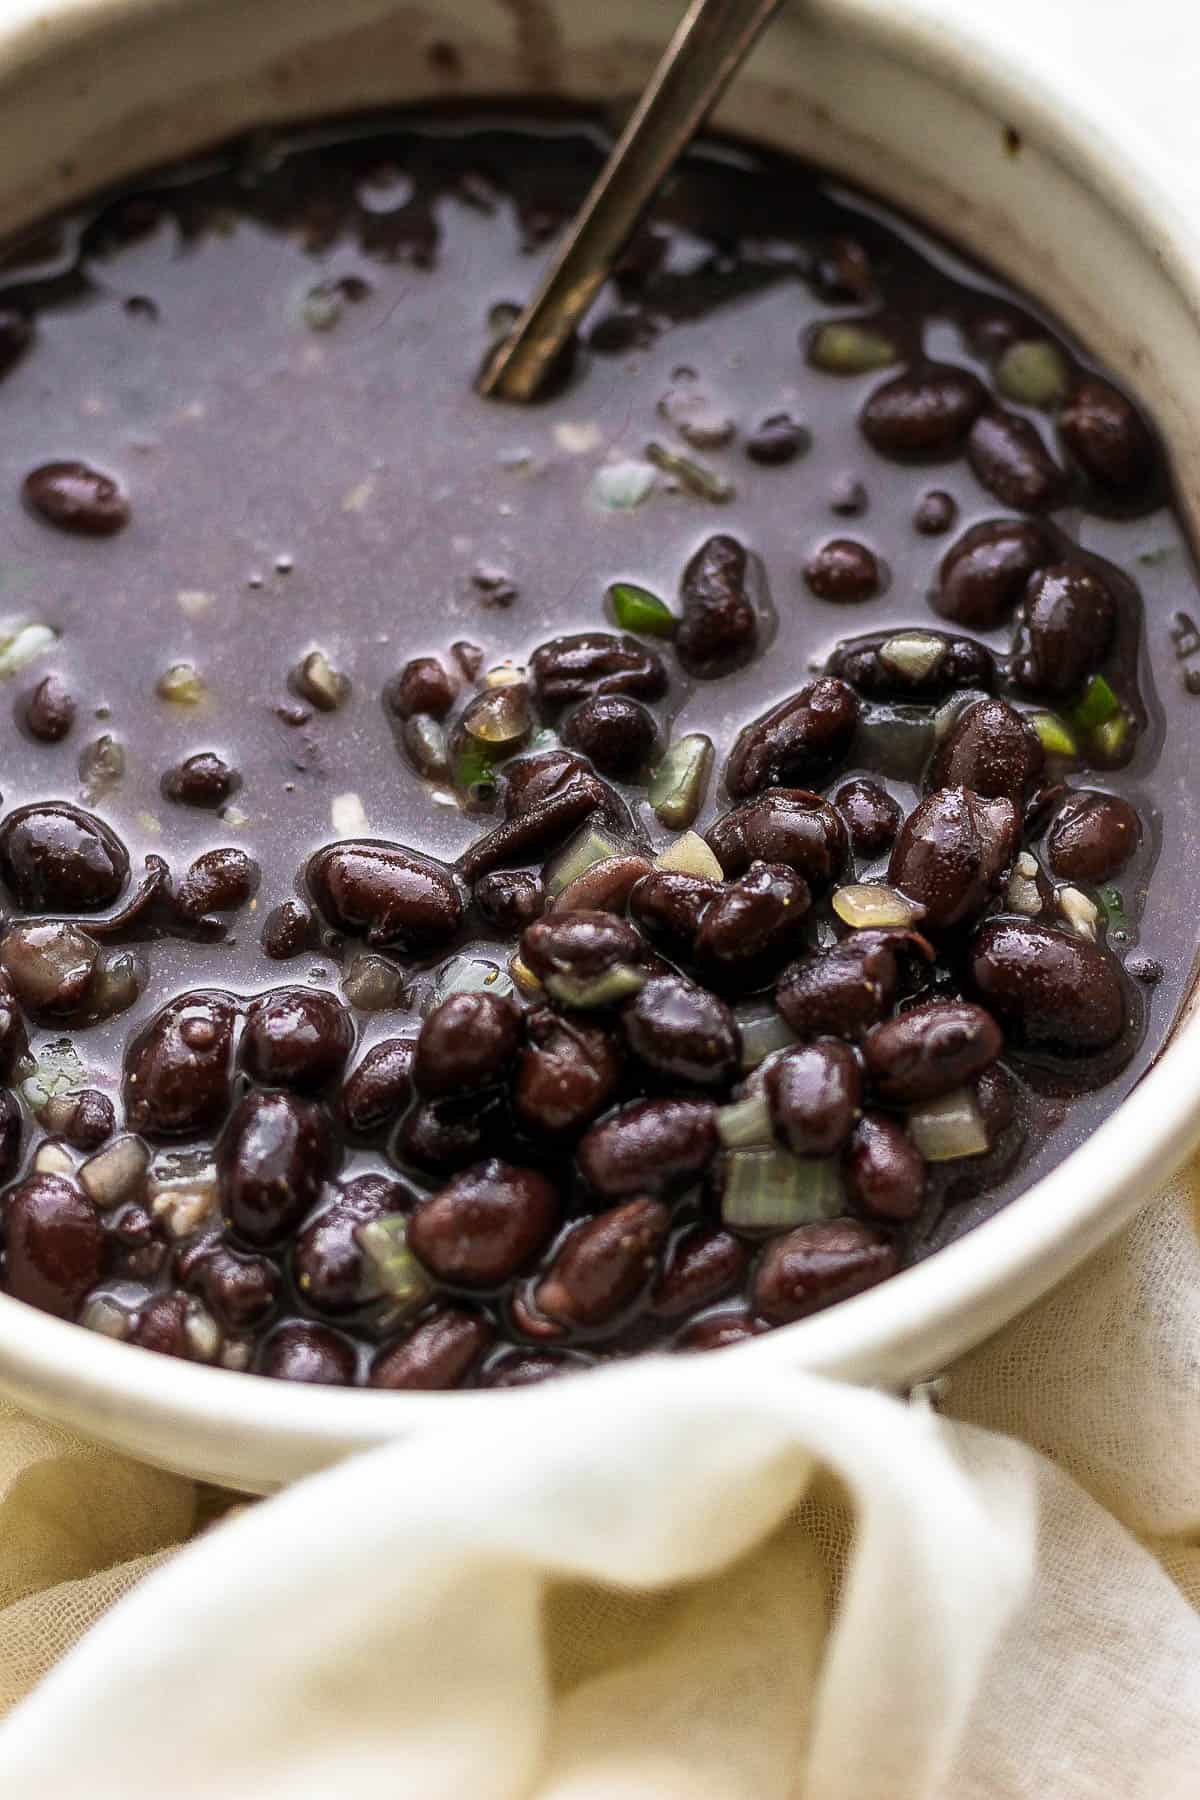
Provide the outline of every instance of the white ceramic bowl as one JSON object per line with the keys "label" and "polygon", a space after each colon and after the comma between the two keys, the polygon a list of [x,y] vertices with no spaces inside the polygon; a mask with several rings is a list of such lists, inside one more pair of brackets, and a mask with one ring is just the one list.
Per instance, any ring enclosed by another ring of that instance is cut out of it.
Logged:
{"label": "white ceramic bowl", "polygon": [[[1162,427],[1186,492],[1200,493],[1200,409],[1172,371],[1193,366],[1200,304],[1200,236],[1176,210],[1151,148],[1097,107],[1061,65],[1045,80],[942,16],[927,22],[918,0],[807,0],[784,11],[722,107],[719,123],[828,165],[942,228],[1041,297],[1139,393]],[[447,94],[559,93],[605,99],[640,84],[679,13],[679,0],[438,0],[428,7],[401,0],[65,0],[53,5],[11,0],[0,6],[0,233],[100,185],[255,124]],[[1113,1117],[1061,1165],[1008,1208],[920,1266],[831,1311],[723,1353],[880,1382],[905,1383],[979,1340],[1048,1288],[1116,1228],[1200,1139],[1200,1021],[1192,1021]],[[469,1427],[475,1408],[507,1404],[503,1394],[404,1395],[298,1387],[181,1363],[92,1335],[0,1295],[0,1390],[32,1409],[152,1461],[232,1486],[263,1491],[359,1447],[427,1423]],[[457,74],[429,50],[435,43],[459,50]]]}

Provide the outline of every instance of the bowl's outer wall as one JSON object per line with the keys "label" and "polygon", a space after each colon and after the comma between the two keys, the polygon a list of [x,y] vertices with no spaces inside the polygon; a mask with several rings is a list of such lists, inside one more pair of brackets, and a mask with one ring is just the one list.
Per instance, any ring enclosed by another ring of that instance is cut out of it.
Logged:
{"label": "bowl's outer wall", "polygon": [[[1140,393],[1167,437],[1186,501],[1200,491],[1200,409],[1174,371],[1195,366],[1200,241],[1176,208],[1151,148],[1118,120],[1114,140],[1096,123],[1101,111],[1066,69],[1037,77],[942,17],[929,23],[899,0],[814,0],[790,6],[766,35],[718,113],[719,125],[813,158],[932,222],[1045,301]],[[106,183],[256,125],[433,97],[565,94],[608,102],[637,88],[677,19],[676,0],[444,0],[429,6],[375,0],[62,0],[50,7],[11,0],[0,16],[0,234]],[[1200,1138],[1200,1021],[1192,1021],[1118,1114],[1032,1191],[932,1260],[829,1312],[724,1354],[900,1384],[934,1368],[1003,1323],[1099,1245]],[[385,1395],[300,1388],[193,1366],[99,1339],[0,1296],[0,1390],[23,1405],[141,1457],[223,1484],[264,1491],[360,1446],[423,1424],[465,1423],[474,1406],[519,1403],[515,1395]],[[451,44],[457,65],[429,51]]]}

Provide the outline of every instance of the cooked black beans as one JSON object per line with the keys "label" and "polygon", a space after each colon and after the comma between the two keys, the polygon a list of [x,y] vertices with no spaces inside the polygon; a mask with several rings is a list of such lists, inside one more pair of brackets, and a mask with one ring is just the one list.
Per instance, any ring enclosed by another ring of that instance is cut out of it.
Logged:
{"label": "cooked black beans", "polygon": [[458,684],[438,659],[432,656],[423,656],[409,660],[386,692],[386,704],[396,718],[404,722],[420,714],[439,720],[444,719],[451,709],[457,696]]}
{"label": "cooked black beans", "polygon": [[987,647],[967,638],[922,629],[876,633],[841,642],[828,661],[829,673],[839,676],[869,698],[920,701],[939,699],[961,688],[991,689],[995,678],[994,659]]}
{"label": "cooked black beans", "polygon": [[832,1155],[842,1147],[851,1131],[861,1100],[862,1076],[858,1058],[846,1044],[831,1038],[786,1051],[766,1069],[766,1090],[772,1126],[780,1142],[797,1156],[822,1157]]}
{"label": "cooked black beans", "polygon": [[725,984],[755,985],[754,976],[763,972],[764,962],[773,969],[797,948],[811,900],[808,884],[795,870],[784,864],[755,863],[746,873],[720,891],[705,908],[692,950],[710,978]]}
{"label": "cooked black beans", "polygon": [[1052,872],[1066,881],[1092,883],[1106,881],[1123,867],[1138,846],[1142,826],[1135,808],[1121,796],[1084,789],[1069,796],[1055,815],[1048,834],[1047,849]]}
{"label": "cooked black beans", "polygon": [[748,559],[744,547],[733,537],[719,535],[708,538],[688,563],[681,582],[680,593],[683,617],[675,637],[675,650],[684,669],[693,678],[707,680],[731,673],[751,660],[758,646],[759,621],[746,587]]}
{"label": "cooked black beans", "polygon": [[427,1015],[418,1037],[412,1068],[412,1081],[422,1097],[435,1098],[476,1090],[497,1083],[508,1071],[520,1040],[520,1016],[514,1004],[501,996],[478,992],[452,994]]}
{"label": "cooked black beans", "polygon": [[176,803],[214,810],[224,804],[241,785],[241,776],[217,752],[196,752],[166,772],[161,780],[164,797]]}
{"label": "cooked black beans", "polygon": [[281,1290],[281,1280],[278,1267],[264,1255],[241,1253],[218,1241],[199,1258],[187,1283],[201,1294],[219,1323],[229,1330],[237,1332],[261,1328],[278,1307]]}
{"label": "cooked black beans", "polygon": [[457,1308],[442,1308],[414,1327],[405,1337],[382,1347],[372,1362],[367,1385],[378,1388],[406,1390],[441,1390],[456,1387],[489,1346],[494,1332],[484,1316]]}
{"label": "cooked black beans", "polygon": [[970,982],[987,1008],[1026,1043],[1075,1054],[1106,1050],[1122,1036],[1132,1005],[1119,965],[1105,952],[1084,938],[1032,919],[1002,918],[985,922],[976,933],[971,945]]}
{"label": "cooked black beans", "polygon": [[744,1245],[729,1232],[705,1226],[693,1226],[682,1234],[673,1244],[651,1295],[651,1308],[660,1317],[673,1319],[695,1313],[742,1283],[748,1262],[748,1254]]}
{"label": "cooked black beans", "polygon": [[659,654],[632,637],[598,632],[587,632],[553,639],[536,649],[529,665],[540,705],[552,710],[599,695],[621,694],[648,701],[659,699],[667,689],[667,671]]}
{"label": "cooked black beans", "polygon": [[374,1045],[366,1052],[345,1080],[341,1096],[341,1110],[344,1121],[353,1132],[367,1135],[389,1124],[407,1106],[412,1094],[411,1072],[415,1046],[414,1040],[406,1038],[389,1038]]}
{"label": "cooked black beans", "polygon": [[277,1327],[264,1342],[257,1366],[259,1373],[277,1378],[317,1385],[354,1385],[357,1362],[354,1346],[348,1338],[324,1325],[302,1320],[289,1320]]}
{"label": "cooked black beans", "polygon": [[941,490],[930,490],[921,497],[913,514],[913,528],[923,536],[938,536],[952,528],[958,516],[958,507],[952,496]]}
{"label": "cooked black beans", "polygon": [[481,877],[473,891],[474,900],[487,921],[505,934],[518,934],[543,913],[545,902],[545,890],[540,877],[528,871],[495,871]]}
{"label": "cooked black beans", "polygon": [[76,1148],[85,1151],[95,1150],[112,1135],[116,1128],[115,1108],[108,1096],[94,1089],[87,1089],[78,1093],[62,1097],[53,1119],[53,1128],[64,1140]]}
{"label": "cooked black beans", "polygon": [[1030,577],[1052,559],[1052,549],[1044,531],[1034,523],[1002,519],[972,526],[947,552],[941,566],[939,584],[930,598],[936,612],[969,629],[993,630],[1003,623],[1023,594]]}
{"label": "cooked black beans", "polygon": [[980,483],[1003,504],[1017,510],[1042,513],[1062,502],[1066,487],[1065,475],[1048,451],[1035,426],[1021,415],[992,407],[975,420],[967,440],[967,458]]}
{"label": "cooked black beans", "polygon": [[12,926],[0,939],[0,963],[10,987],[20,1004],[36,1017],[68,1019],[85,1013],[100,961],[99,945],[85,932],[73,924],[63,922]]}
{"label": "cooked black beans", "polygon": [[534,1290],[534,1303],[539,1312],[550,1319],[575,1328],[592,1328],[605,1323],[629,1305],[654,1274],[658,1252],[666,1238],[671,1218],[666,1207],[654,1199],[642,1196],[599,1214],[571,1230]]}
{"label": "cooked black beans", "polygon": [[590,993],[591,986],[615,969],[637,967],[645,958],[646,947],[634,927],[611,913],[596,911],[551,913],[527,927],[521,938],[521,957],[528,967],[547,984],[553,997],[568,1005],[612,1004],[628,995],[614,989],[607,1001]]}
{"label": "cooked black beans", "polygon": [[709,1165],[717,1147],[715,1107],[707,1101],[679,1099],[654,1099],[630,1103],[589,1129],[578,1147],[577,1164],[584,1179],[597,1194],[614,1198],[643,1191],[654,1192],[700,1173]]}
{"label": "cooked black beans", "polygon": [[674,1341],[674,1348],[681,1352],[698,1352],[722,1349],[744,1341],[754,1336],[759,1328],[746,1308],[730,1308],[703,1316],[678,1333]]}
{"label": "cooked black beans", "polygon": [[982,1007],[963,1001],[935,1000],[910,1008],[871,1029],[863,1042],[862,1053],[871,1084],[881,1099],[893,1104],[911,1104],[939,1097],[969,1083],[1000,1056],[1003,1040],[999,1025]]}
{"label": "cooked black beans", "polygon": [[76,718],[77,704],[72,693],[58,675],[51,673],[42,678],[23,701],[23,718],[27,729],[34,738],[44,743],[58,743],[68,735]]}
{"label": "cooked black beans", "polygon": [[34,1173],[5,1193],[0,1204],[5,1256],[5,1286],[8,1293],[59,1317],[71,1318],[104,1269],[104,1237],[98,1210],[74,1182],[59,1174]]}
{"label": "cooked black beans", "polygon": [[548,1241],[559,1221],[560,1205],[554,1186],[539,1172],[494,1159],[464,1171],[433,1196],[420,1202],[410,1217],[408,1240],[412,1249],[429,1271],[441,1280],[468,1287],[495,1288],[512,1277],[532,1261]]}
{"label": "cooked black beans", "polygon": [[922,801],[905,822],[890,858],[889,881],[923,909],[922,925],[926,929],[945,929],[973,918],[986,907],[998,889],[1018,847],[1020,823],[1015,807],[1006,799],[986,799],[963,787],[939,789]]}
{"label": "cooked black beans", "polygon": [[1153,437],[1135,408],[1123,395],[1101,380],[1086,378],[1079,383],[1059,410],[1057,423],[1064,445],[1099,490],[1124,498],[1141,494],[1154,472],[1156,457]]}
{"label": "cooked black beans", "polygon": [[544,1006],[527,1013],[525,1021],[527,1043],[518,1060],[512,1103],[518,1120],[533,1137],[541,1133],[553,1138],[577,1134],[612,1103],[618,1090],[624,1059],[612,1032],[577,1015],[563,1016]]}
{"label": "cooked black beans", "polygon": [[562,751],[520,759],[509,771],[506,795],[507,819],[473,843],[459,859],[457,867],[470,882],[510,862],[526,860],[563,842],[574,828],[595,812],[607,815],[612,801],[623,812],[616,794],[579,758],[570,752]]}
{"label": "cooked black beans", "polygon": [[1098,667],[1109,648],[1116,622],[1116,603],[1110,590],[1090,570],[1070,564],[1054,564],[1039,571],[1029,581],[1014,641],[1011,671],[1014,679],[1031,694],[1050,696],[1069,695],[1078,689],[1087,675]]}
{"label": "cooked black beans", "polygon": [[832,1035],[853,1038],[888,1014],[895,997],[899,979],[898,949],[908,934],[861,929],[829,949],[805,956],[782,973],[775,992],[777,1009],[797,1035],[805,1038]]}
{"label": "cooked black beans", "polygon": [[862,432],[875,450],[890,457],[943,458],[957,453],[988,398],[984,385],[968,370],[949,365],[928,364],[914,372],[907,372],[884,384],[869,397],[861,416]]}
{"label": "cooked black beans", "polygon": [[290,987],[273,990],[255,999],[248,1008],[241,1046],[242,1064],[255,1081],[310,1092],[318,1091],[340,1075],[353,1047],[354,1029],[350,1013],[331,993],[313,988]]}
{"label": "cooked black beans", "polygon": [[844,758],[853,739],[859,716],[859,704],[852,690],[843,681],[822,676],[742,729],[726,764],[726,785],[733,800],[747,799],[766,787],[799,786],[822,778]]}
{"label": "cooked black beans", "polygon": [[227,1110],[231,1096],[234,1027],[238,1006],[232,996],[214,990],[198,990],[180,995],[163,1007],[126,1050],[123,1093],[126,1121],[131,1130],[156,1135],[178,1136],[194,1134],[219,1122]]}
{"label": "cooked black beans", "polygon": [[925,1161],[897,1119],[883,1113],[865,1113],[852,1132],[844,1164],[847,1192],[854,1207],[869,1218],[888,1222],[902,1222],[916,1217],[923,1203],[926,1178]]}
{"label": "cooked black beans", "polygon": [[294,1228],[316,1201],[334,1163],[334,1143],[329,1114],[318,1104],[287,1092],[252,1090],[241,1100],[231,1116],[218,1143],[217,1153],[223,1208],[234,1230],[249,1243],[263,1247],[275,1244]]}
{"label": "cooked black beans", "polygon": [[837,538],[827,541],[810,556],[804,567],[805,581],[813,594],[824,600],[839,604],[858,604],[871,599],[881,590],[883,579],[878,559],[868,547],[856,540]]}
{"label": "cooked black beans", "polygon": [[14,810],[0,824],[0,872],[18,907],[31,911],[99,910],[117,899],[128,877],[130,859],[122,843],[100,819],[71,805],[56,802],[28,805]]}
{"label": "cooked black beans", "polygon": [[798,1319],[859,1293],[896,1273],[900,1259],[892,1240],[874,1228],[849,1218],[804,1225],[769,1242],[762,1254],[753,1281],[753,1299],[759,1314],[776,1325]]}
{"label": "cooked black beans", "polygon": [[833,803],[845,824],[852,850],[863,858],[874,858],[883,854],[893,842],[903,819],[903,812],[898,802],[877,782],[864,778],[858,778],[843,784],[833,795]]}
{"label": "cooked black beans", "polygon": [[415,1104],[401,1121],[392,1148],[393,1157],[431,1175],[444,1175],[462,1170],[499,1147],[502,1121],[500,1105],[495,1095],[472,1095]]}
{"label": "cooked black beans", "polygon": [[632,854],[608,857],[594,864],[573,879],[555,897],[551,910],[556,912],[589,911],[624,912],[634,885],[651,872],[652,864],[645,856]]}
{"label": "cooked black beans", "polygon": [[629,909],[634,920],[647,934],[678,954],[691,954],[705,909],[721,891],[719,884],[705,877],[690,875],[681,871],[654,870],[641,878],[632,889],[629,898]]}
{"label": "cooked black beans", "polygon": [[621,694],[599,694],[582,702],[564,720],[561,731],[563,743],[587,756],[602,774],[619,779],[628,779],[644,767],[651,757],[657,738],[657,727],[652,714],[639,702]]}
{"label": "cooked black beans", "polygon": [[214,913],[237,910],[253,897],[259,884],[260,872],[257,864],[241,848],[222,847],[203,853],[190,865],[174,894],[176,911],[186,921],[199,923]]}
{"label": "cooked black beans", "polygon": [[58,461],[41,465],[26,476],[22,486],[22,496],[30,510],[61,530],[85,536],[111,536],[128,524],[131,514],[129,501],[114,478],[79,461]]}
{"label": "cooked black beans", "polygon": [[785,864],[796,870],[814,888],[827,886],[836,876],[845,862],[848,847],[845,827],[835,810],[816,794],[802,789],[776,789],[722,816],[712,827],[706,837],[727,877],[740,876],[755,860]]}
{"label": "cooked black beans", "polygon": [[758,464],[771,467],[785,465],[804,455],[811,446],[812,438],[807,428],[793,419],[786,412],[768,415],[747,438],[744,446],[747,457]]}
{"label": "cooked black beans", "polygon": [[658,1076],[700,1086],[721,1086],[731,1079],[737,1070],[740,1052],[740,1034],[731,1009],[714,995],[676,975],[664,975],[649,981],[623,1010],[622,1026],[626,1042],[639,1061]]}
{"label": "cooked black beans", "polygon": [[367,942],[377,947],[391,946],[414,955],[443,947],[455,935],[463,914],[463,898],[452,875],[443,865],[401,846],[368,840],[345,840],[317,852],[308,862],[307,878],[314,901],[326,920],[337,929],[365,936]]}
{"label": "cooked black beans", "polygon": [[307,1305],[320,1312],[338,1316],[379,1297],[382,1290],[370,1276],[358,1234],[362,1226],[388,1216],[409,1211],[415,1198],[411,1190],[396,1179],[372,1172],[347,1182],[323,1210],[307,1223],[296,1240],[292,1263],[296,1284]]}
{"label": "cooked black beans", "polygon": [[966,705],[956,718],[934,754],[927,772],[927,784],[934,788],[968,788],[984,798],[1004,798],[1021,808],[1044,768],[1044,752],[1040,739],[1022,716],[1000,698],[987,697]]}
{"label": "cooked black beans", "polygon": [[296,900],[286,900],[270,911],[264,921],[261,942],[265,954],[275,960],[289,960],[314,947],[317,935],[315,922],[310,911]]}

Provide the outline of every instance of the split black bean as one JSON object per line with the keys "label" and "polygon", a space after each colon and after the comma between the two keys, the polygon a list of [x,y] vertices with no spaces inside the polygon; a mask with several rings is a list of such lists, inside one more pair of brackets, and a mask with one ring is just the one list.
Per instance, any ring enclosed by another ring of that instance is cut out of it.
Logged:
{"label": "split black bean", "polygon": [[552,711],[595,696],[618,694],[652,702],[662,697],[668,685],[666,668],[659,654],[632,637],[590,632],[555,638],[536,649],[529,664],[538,700],[543,708]]}
{"label": "split black bean", "polygon": [[717,819],[706,838],[727,877],[737,877],[754,861],[786,864],[796,870],[812,888],[823,888],[836,878],[847,858],[848,842],[844,824],[833,808],[814,793],[801,789],[778,789],[754,799]]}
{"label": "split black bean", "polygon": [[828,660],[827,669],[871,699],[922,702],[940,699],[962,688],[990,689],[995,679],[995,661],[989,649],[972,639],[924,629],[880,632],[842,641]]}
{"label": "split black bean", "polygon": [[692,557],[684,572],[679,590],[683,616],[675,638],[675,649],[683,669],[695,679],[708,680],[731,673],[751,661],[758,647],[759,621],[747,588],[748,557],[745,548],[734,538],[724,535],[711,536]]}
{"label": "split black bean", "polygon": [[726,786],[734,800],[747,799],[768,786],[800,787],[826,777],[844,758],[854,737],[860,708],[853,690],[841,680],[823,676],[782,702],[741,730],[726,765]]}

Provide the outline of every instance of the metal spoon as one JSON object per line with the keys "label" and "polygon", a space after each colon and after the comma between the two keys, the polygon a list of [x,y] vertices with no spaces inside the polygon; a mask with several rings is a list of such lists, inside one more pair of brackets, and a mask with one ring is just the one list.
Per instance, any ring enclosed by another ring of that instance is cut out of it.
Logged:
{"label": "metal spoon", "polygon": [[630,119],[536,291],[507,338],[494,350],[476,384],[481,395],[523,401],[534,399],[556,357],[587,310],[649,201],[749,52],[755,40],[782,0],[693,0]]}

